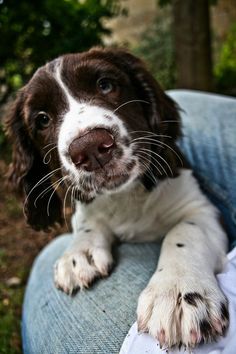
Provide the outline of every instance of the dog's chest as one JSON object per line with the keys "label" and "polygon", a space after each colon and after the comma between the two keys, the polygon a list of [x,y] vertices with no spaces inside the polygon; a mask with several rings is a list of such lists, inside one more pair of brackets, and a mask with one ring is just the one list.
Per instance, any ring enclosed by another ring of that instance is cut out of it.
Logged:
{"label": "dog's chest", "polygon": [[168,231],[170,223],[167,214],[170,212],[170,208],[163,205],[163,195],[161,186],[148,193],[140,183],[128,191],[97,198],[94,202],[89,205],[85,206],[78,205],[76,214],[77,220],[85,220],[90,224],[96,224],[96,221],[101,221],[108,225],[116,236],[120,239],[123,240],[139,242],[143,241],[144,239],[148,241],[157,239],[164,235]]}
{"label": "dog's chest", "polygon": [[117,193],[96,198],[94,202],[86,206],[78,204],[75,216],[77,220],[77,225],[84,221],[95,226],[97,222],[101,222],[107,225],[116,236],[123,240],[139,242],[156,240],[163,236],[185,216],[192,213],[203,197],[196,186],[195,180],[192,176],[191,171],[182,171],[179,177],[163,181],[151,192],[147,191],[141,184],[137,184],[128,190]]}

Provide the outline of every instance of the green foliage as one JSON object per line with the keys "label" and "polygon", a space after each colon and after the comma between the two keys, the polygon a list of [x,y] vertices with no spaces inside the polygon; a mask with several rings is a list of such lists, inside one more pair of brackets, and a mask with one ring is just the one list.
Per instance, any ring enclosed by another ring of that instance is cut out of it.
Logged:
{"label": "green foliage", "polygon": [[1,84],[7,86],[8,90],[14,90],[21,86],[37,67],[57,56],[66,52],[76,52],[84,50],[94,45],[100,44],[102,35],[109,34],[109,30],[104,27],[102,19],[114,16],[119,12],[118,0],[42,0],[38,1],[20,0],[1,0],[0,5],[0,76]]}
{"label": "green foliage", "polygon": [[165,10],[163,15],[158,17],[156,20],[143,35],[140,42],[140,45],[134,48],[133,47],[133,52],[137,55],[141,57],[147,64],[150,70],[157,80],[162,85],[164,89],[167,89],[175,87],[176,77],[176,72],[174,54],[174,48],[172,30],[172,26],[171,17],[168,11],[170,10]]}
{"label": "green foliage", "polygon": [[7,286],[0,285],[0,293],[1,297],[0,308],[0,314],[1,318],[0,327],[0,354],[21,354],[20,337],[20,315],[23,297],[24,288],[22,287],[16,289],[12,289],[5,287]]}
{"label": "green foliage", "polygon": [[231,28],[228,35],[226,40],[223,44],[220,51],[219,58],[215,66],[215,72],[216,86],[219,91],[222,92],[234,95],[236,95],[236,23],[234,23]]}
{"label": "green foliage", "polygon": [[[1,317],[0,326],[0,354],[21,354],[20,335],[20,318],[21,308],[23,297],[23,293],[24,289],[23,285],[16,288],[10,288],[3,282],[1,282],[0,287],[0,319]],[[8,265],[8,261],[6,252],[4,248],[0,248],[0,267],[2,271],[6,270]]]}
{"label": "green foliage", "polygon": [[0,150],[3,145],[5,141],[5,138],[4,137],[2,124],[0,122]]}
{"label": "green foliage", "polygon": [[8,158],[9,152],[9,148],[7,143],[7,139],[3,129],[3,125],[0,120],[0,159],[4,159],[3,158],[7,160]]}
{"label": "green foliage", "polygon": [[172,0],[158,0],[158,4],[162,7],[163,7],[172,3]]}

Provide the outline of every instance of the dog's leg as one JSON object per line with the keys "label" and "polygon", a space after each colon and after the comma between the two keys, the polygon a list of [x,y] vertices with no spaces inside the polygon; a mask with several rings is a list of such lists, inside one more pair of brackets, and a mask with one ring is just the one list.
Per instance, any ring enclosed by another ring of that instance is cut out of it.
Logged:
{"label": "dog's leg", "polygon": [[215,218],[200,214],[189,219],[184,220],[171,230],[167,235],[164,241],[157,269],[146,288],[140,295],[137,312],[138,316],[138,326],[140,331],[146,331],[159,340],[161,346],[169,348],[176,345],[181,346],[182,344],[190,348],[203,341],[206,342],[214,340],[220,335],[224,334],[228,326],[229,317],[226,298],[220,290],[215,277],[216,272],[222,270],[227,243],[224,233]]}
{"label": "dog's leg", "polygon": [[107,276],[112,265],[113,261],[111,252],[111,248],[114,237],[110,229],[100,221],[91,223],[87,222],[76,231],[74,238],[70,246],[63,255],[56,263],[54,269],[54,278],[56,286],[68,294],[72,294],[74,290],[78,290],[80,288],[88,287],[95,278]]}

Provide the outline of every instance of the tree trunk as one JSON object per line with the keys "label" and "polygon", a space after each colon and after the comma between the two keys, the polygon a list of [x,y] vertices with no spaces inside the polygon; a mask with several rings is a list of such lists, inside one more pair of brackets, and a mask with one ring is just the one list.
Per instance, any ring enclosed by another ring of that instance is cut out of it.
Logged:
{"label": "tree trunk", "polygon": [[209,0],[173,0],[173,20],[174,29],[173,27],[174,36],[177,70],[177,88],[183,88],[210,91],[213,89],[212,69],[211,42],[210,27]]}

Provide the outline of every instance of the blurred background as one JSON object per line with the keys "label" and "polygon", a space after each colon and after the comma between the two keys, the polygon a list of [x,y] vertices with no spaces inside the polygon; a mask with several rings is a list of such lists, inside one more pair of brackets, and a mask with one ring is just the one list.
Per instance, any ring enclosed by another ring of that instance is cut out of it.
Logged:
{"label": "blurred background", "polygon": [[164,89],[183,88],[207,91],[234,96],[236,96],[236,0],[40,0],[36,1],[24,0],[0,0],[0,354],[21,353],[20,326],[21,307],[25,285],[34,258],[42,247],[57,234],[64,230],[57,230],[49,234],[33,232],[25,225],[20,204],[5,186],[4,178],[10,158],[10,149],[3,131],[3,117],[15,95],[16,91],[28,80],[37,67],[63,53],[83,51],[94,45],[121,46],[126,48],[143,59],[153,74]]}

